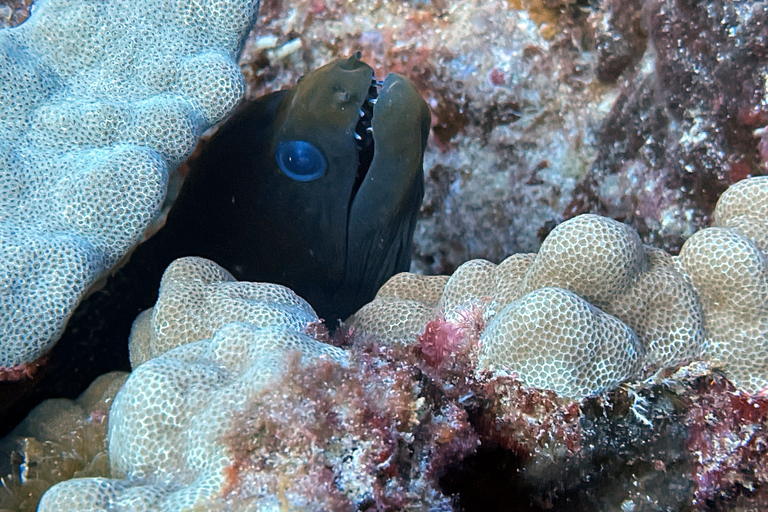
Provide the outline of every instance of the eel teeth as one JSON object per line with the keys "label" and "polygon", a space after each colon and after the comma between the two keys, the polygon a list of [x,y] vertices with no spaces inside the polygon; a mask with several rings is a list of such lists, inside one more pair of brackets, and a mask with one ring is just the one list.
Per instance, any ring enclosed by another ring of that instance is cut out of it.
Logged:
{"label": "eel teeth", "polygon": [[365,112],[361,109],[359,109],[359,115],[360,117],[364,117],[365,116]]}
{"label": "eel teeth", "polygon": [[369,98],[367,101],[372,104],[375,105],[377,101],[377,98]]}
{"label": "eel teeth", "polygon": [[354,136],[356,140],[362,140],[362,136],[356,132],[354,132]]}

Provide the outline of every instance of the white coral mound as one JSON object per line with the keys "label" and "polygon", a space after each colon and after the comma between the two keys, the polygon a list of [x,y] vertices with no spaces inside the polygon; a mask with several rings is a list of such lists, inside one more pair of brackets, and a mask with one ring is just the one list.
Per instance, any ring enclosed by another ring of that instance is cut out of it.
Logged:
{"label": "white coral mound", "polygon": [[[108,436],[111,479],[75,479],[56,485],[45,494],[38,511],[78,510],[128,512],[206,509],[206,502],[227,493],[228,474],[237,470],[235,456],[223,438],[233,425],[234,415],[245,407],[249,398],[286,370],[293,355],[298,354],[305,361],[323,357],[345,365],[346,353],[341,349],[319,342],[297,329],[307,317],[306,303],[294,295],[294,307],[288,307],[285,300],[292,292],[278,285],[266,285],[262,297],[250,300],[251,308],[243,307],[238,315],[241,320],[226,323],[216,330],[211,338],[194,341],[194,332],[187,330],[188,336],[178,340],[179,345],[137,367],[118,394],[110,411]],[[155,310],[168,306],[162,302],[172,296],[176,304],[183,303],[185,285],[190,305],[200,298],[200,283],[188,278],[191,274],[214,276],[217,270],[221,278],[205,285],[211,290],[218,284],[229,283],[232,289],[249,294],[253,284],[226,281],[226,272],[206,260],[186,257],[166,272],[182,277],[172,295],[161,296]],[[221,318],[230,313],[231,302],[209,301],[208,318]],[[188,317],[182,307],[164,316],[168,328],[181,327]],[[152,345],[153,336],[144,336],[143,340]],[[144,329],[148,325],[136,323],[134,329]],[[284,299],[273,303],[275,296]]]}
{"label": "white coral mound", "polygon": [[316,313],[306,301],[284,286],[268,283],[239,282],[223,268],[209,260],[197,257],[185,257],[172,262],[163,274],[158,299],[154,307],[140,314],[134,323],[129,340],[131,365],[135,368],[140,364],[169,350],[183,344],[214,336],[219,329],[231,322],[247,322],[256,327],[283,325],[294,330],[303,331],[312,323],[318,321]]}
{"label": "white coral mound", "polygon": [[527,294],[521,299],[513,302],[496,315],[484,331],[480,340],[481,348],[478,364],[481,368],[520,376],[526,385],[538,388],[551,389],[564,396],[579,398],[612,390],[625,380],[637,374],[642,366],[645,350],[629,327],[618,319],[605,313],[574,293],[563,289],[544,287]]}
{"label": "white coral mound", "polygon": [[[490,370],[497,374],[516,374],[526,385],[555,390],[562,395],[575,398],[598,394],[614,388],[623,381],[638,376],[643,364],[673,365],[701,355],[704,342],[701,307],[692,286],[676,268],[672,257],[660,250],[643,246],[636,232],[624,224],[596,215],[583,215],[562,223],[546,239],[538,254],[515,254],[497,265],[485,260],[471,260],[460,266],[445,284],[436,281],[431,293],[440,297],[436,304],[410,295],[404,275],[391,279],[371,304],[366,305],[347,322],[352,328],[381,337],[388,343],[413,343],[428,321],[436,317],[466,329],[468,319],[487,326],[481,335],[478,365],[479,372]],[[397,325],[397,319],[408,315],[418,320],[410,323],[407,332],[394,336],[382,326]]]}
{"label": "white coral mound", "polygon": [[[429,289],[412,293],[414,276],[403,274],[391,278],[372,303],[365,306],[347,322],[353,329],[379,337],[390,343],[413,343],[433,317],[465,327],[470,312],[479,312],[486,327],[480,341],[478,370],[516,374],[523,382],[577,398],[606,391],[623,380],[637,376],[642,365],[669,367],[702,357],[720,366],[736,385],[747,392],[766,392],[768,383],[768,177],[753,177],[732,185],[721,197],[714,212],[714,226],[695,233],[684,245],[677,258],[655,248],[642,245],[636,232],[620,222],[594,215],[582,215],[562,223],[546,238],[538,254],[513,255],[497,265],[484,260],[473,260],[461,265],[447,281],[418,281]],[[387,329],[401,318],[411,318],[403,332]]]}
{"label": "white coral mound", "polygon": [[703,307],[706,330],[706,358],[723,366],[730,379],[740,387],[749,391],[764,390],[768,385],[768,254],[768,177],[755,177],[734,184],[721,196],[714,213],[715,225],[694,234],[683,246],[677,261],[680,267],[695,287]]}
{"label": "white coral mound", "polygon": [[158,212],[165,195],[169,173],[191,153],[201,132],[232,110],[244,92],[243,78],[234,58],[254,19],[257,0],[130,1],[38,0],[28,21],[17,27],[0,31],[0,370],[33,361],[47,351],[60,334],[67,319],[88,287],[135,244]]}

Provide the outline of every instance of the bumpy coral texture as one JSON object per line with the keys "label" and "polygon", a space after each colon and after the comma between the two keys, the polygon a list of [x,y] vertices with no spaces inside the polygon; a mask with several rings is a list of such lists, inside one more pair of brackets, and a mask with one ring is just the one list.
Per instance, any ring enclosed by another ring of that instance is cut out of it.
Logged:
{"label": "bumpy coral texture", "polygon": [[626,323],[635,333],[648,351],[648,363],[671,365],[699,355],[703,344],[702,315],[694,291],[675,267],[670,257],[661,251],[642,245],[636,231],[622,223],[594,215],[581,215],[558,226],[545,241],[521,286],[519,296],[545,286],[554,286],[572,291],[596,306]]}
{"label": "bumpy coral texture", "polygon": [[[546,239],[538,254],[520,254],[511,256],[498,265],[484,260],[472,260],[459,267],[445,285],[436,308],[421,302],[420,319],[438,318],[455,325],[467,335],[472,329],[483,328],[477,368],[516,375],[528,385],[556,390],[563,395],[577,398],[606,391],[637,374],[644,363],[671,365],[700,355],[704,339],[701,309],[693,288],[675,267],[671,257],[662,251],[643,246],[635,230],[616,221],[594,215],[582,215],[559,225]],[[351,327],[380,336],[393,319],[388,315],[400,311],[389,303],[385,309],[378,298],[350,320]],[[408,310],[411,300],[419,300],[403,289],[397,294],[399,307]],[[383,337],[390,342],[403,342],[402,338],[390,339]],[[432,317],[422,309],[432,309]]]}
{"label": "bumpy coral texture", "polygon": [[233,59],[254,18],[255,0],[211,0],[155,2],[40,0],[29,19],[18,27],[0,30],[0,171],[0,333],[0,370],[27,363],[42,355],[57,339],[67,319],[87,288],[135,244],[158,212],[163,201],[170,172],[191,153],[201,132],[230,112],[243,95],[243,77]]}
{"label": "bumpy coral texture", "polygon": [[574,293],[558,288],[546,288],[536,290],[513,302],[491,321],[480,340],[481,345],[480,368],[518,373],[527,385],[537,388],[554,390],[560,395],[577,398],[611,390],[628,378],[638,373],[645,354],[643,348],[630,328],[616,318],[601,311]]}
{"label": "bumpy coral texture", "polygon": [[[129,376],[126,372],[115,371],[100,376],[76,400],[62,399],[48,399],[39,405],[6,437],[0,440],[0,454],[13,454],[10,458],[11,467],[9,474],[2,473],[3,485],[0,489],[0,511],[14,510],[21,512],[35,511],[42,494],[55,483],[74,478],[107,476],[109,472],[106,437],[108,412],[116,394]],[[5,465],[0,463],[0,471],[6,470]]]}
{"label": "bumpy coral texture", "polygon": [[637,375],[641,365],[673,366],[702,356],[720,365],[736,386],[753,393],[768,386],[768,259],[764,250],[768,247],[768,177],[753,177],[735,184],[721,196],[714,213],[714,226],[693,234],[676,258],[661,250],[642,245],[636,232],[624,224],[594,215],[582,215],[565,222],[552,231],[538,254],[513,255],[498,265],[476,259],[461,265],[444,286],[431,289],[431,294],[441,293],[437,306],[408,293],[407,278],[402,275],[388,283],[387,298],[378,297],[349,320],[350,327],[379,336],[389,343],[416,343],[416,338],[402,335],[389,337],[385,326],[410,314],[414,320],[408,331],[421,333],[434,317],[455,327],[443,331],[466,335],[477,325],[482,331],[478,360],[479,369],[517,375],[525,384],[556,390],[565,396],[580,397],[611,389],[623,380]]}
{"label": "bumpy coral texture", "polygon": [[[277,285],[271,285],[280,293],[267,293],[265,302],[253,298],[250,311],[243,299],[238,321],[227,322],[210,338],[197,341],[182,340],[182,344],[138,366],[116,397],[110,412],[108,433],[111,479],[91,479],[73,480],[57,485],[45,494],[40,505],[40,511],[66,510],[143,511],[190,509],[225,493],[234,456],[224,443],[223,435],[232,428],[233,415],[244,408],[247,397],[259,393],[266,385],[284,373],[297,353],[306,360],[325,358],[338,364],[345,364],[347,356],[344,350],[322,343],[295,329],[307,317],[306,304],[299,300],[292,309],[281,303],[269,303],[277,296],[286,296]],[[205,259],[189,258],[168,271],[188,285],[189,305],[199,300],[199,284],[189,279],[191,266],[202,276],[227,275]],[[222,318],[230,313],[231,301],[210,301],[209,318]],[[178,308],[175,314],[166,314],[167,325],[172,329],[175,321],[188,322],[187,312]],[[240,286],[245,297],[251,290],[250,283],[231,283]],[[182,293],[177,286],[173,297],[183,303]]]}
{"label": "bumpy coral texture", "polygon": [[211,337],[226,324],[233,322],[247,322],[257,327],[267,327],[273,325],[282,325],[297,331],[305,331],[310,324],[318,321],[315,312],[308,303],[284,286],[266,283],[237,282],[226,270],[209,260],[197,257],[186,257],[174,261],[164,272],[157,301],[154,307],[141,313],[134,323],[129,340],[130,360],[133,367],[183,344]]}
{"label": "bumpy coral texture", "polygon": [[347,321],[347,327],[354,331],[358,330],[391,343],[406,344],[413,341],[423,331],[426,324],[432,317],[445,285],[448,280],[448,276],[426,276],[404,272],[391,277],[379,291],[372,302],[364,306]]}
{"label": "bumpy coral texture", "polygon": [[722,365],[730,379],[741,387],[751,391],[763,390],[768,384],[768,263],[765,250],[768,237],[768,177],[756,177],[734,184],[721,196],[714,213],[714,226],[695,233],[683,246],[678,259],[681,270],[689,277],[701,300],[707,329],[707,358]]}

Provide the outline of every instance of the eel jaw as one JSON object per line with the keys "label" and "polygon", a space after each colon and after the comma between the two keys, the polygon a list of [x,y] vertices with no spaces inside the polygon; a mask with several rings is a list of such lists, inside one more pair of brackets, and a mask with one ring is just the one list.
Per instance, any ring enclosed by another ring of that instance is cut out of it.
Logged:
{"label": "eel jaw", "polygon": [[423,157],[431,122],[429,109],[413,83],[401,75],[390,73],[384,81],[375,104],[372,122],[375,151],[370,166],[348,211],[346,272],[345,281],[351,288],[362,281],[368,285],[365,289],[358,287],[350,295],[358,296],[364,302],[369,301],[384,282],[394,274],[408,269],[411,259],[412,237],[424,190],[423,177]]}
{"label": "eel jaw", "polygon": [[371,83],[368,89],[367,95],[359,109],[360,116],[354,130],[355,141],[358,151],[358,164],[355,181],[352,188],[349,204],[351,205],[364,179],[367,174],[374,157],[375,148],[372,124],[374,112],[374,106],[377,100],[380,89],[383,83],[372,77]]}

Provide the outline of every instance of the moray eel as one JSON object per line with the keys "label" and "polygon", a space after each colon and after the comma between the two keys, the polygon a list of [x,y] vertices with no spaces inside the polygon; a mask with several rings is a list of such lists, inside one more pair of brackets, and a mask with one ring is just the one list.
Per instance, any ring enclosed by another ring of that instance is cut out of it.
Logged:
{"label": "moray eel", "polygon": [[310,302],[320,316],[330,322],[346,318],[370,300],[390,276],[409,269],[415,221],[423,195],[423,157],[430,126],[429,108],[408,79],[392,73],[381,83],[374,80],[372,68],[355,56],[334,61],[304,76],[292,90],[269,94],[241,108],[216,131],[190,166],[191,170],[159,236],[172,236],[176,256],[195,255],[209,258],[229,270],[238,280],[275,282],[286,285]]}
{"label": "moray eel", "polygon": [[196,254],[218,262],[240,280],[276,282],[289,286],[311,303],[319,315],[333,325],[337,319],[344,319],[373,298],[379,287],[394,273],[408,270],[415,220],[423,194],[422,160],[430,125],[430,111],[410,81],[392,73],[381,83],[373,81],[373,70],[356,55],[344,60],[336,60],[303,77],[292,90],[277,92],[241,106],[199,149],[189,163],[190,171],[162,227],[153,237],[138,246],[123,267],[113,273],[102,287],[81,302],[51,353],[50,365],[34,389],[15,393],[24,399],[0,413],[0,431],[6,432],[37,403],[51,396],[74,398],[97,376],[114,369],[129,370],[126,339],[137,313],[154,305],[163,271],[175,258]]}

